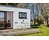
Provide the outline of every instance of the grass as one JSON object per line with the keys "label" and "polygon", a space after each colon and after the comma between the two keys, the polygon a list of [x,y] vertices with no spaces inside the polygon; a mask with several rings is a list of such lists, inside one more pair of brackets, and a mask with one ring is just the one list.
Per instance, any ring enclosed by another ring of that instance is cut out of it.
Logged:
{"label": "grass", "polygon": [[32,34],[26,34],[22,36],[49,36],[49,27],[47,27],[42,24],[40,26],[36,26],[37,28],[35,29],[38,29],[42,31],[42,33],[38,33]]}

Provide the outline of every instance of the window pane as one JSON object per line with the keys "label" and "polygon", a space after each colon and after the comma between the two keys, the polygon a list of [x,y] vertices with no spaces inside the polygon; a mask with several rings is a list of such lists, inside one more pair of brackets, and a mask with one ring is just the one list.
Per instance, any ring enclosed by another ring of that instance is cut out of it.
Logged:
{"label": "window pane", "polygon": [[4,28],[4,12],[0,12],[0,29]]}
{"label": "window pane", "polygon": [[19,19],[27,19],[27,13],[25,12],[19,12]]}
{"label": "window pane", "polygon": [[0,21],[4,21],[4,12],[0,12]]}

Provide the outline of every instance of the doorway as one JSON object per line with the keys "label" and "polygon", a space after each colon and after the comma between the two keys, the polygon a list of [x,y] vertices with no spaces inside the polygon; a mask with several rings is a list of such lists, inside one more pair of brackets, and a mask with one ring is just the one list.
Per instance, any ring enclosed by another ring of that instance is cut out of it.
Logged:
{"label": "doorway", "polygon": [[12,28],[13,24],[12,21],[13,23],[13,19],[12,16],[13,18],[13,13],[8,11],[9,12],[4,11],[0,11],[0,29],[6,29],[13,28],[13,26]]}
{"label": "doorway", "polygon": [[6,17],[7,23],[7,27],[8,29],[12,29],[13,27],[13,12],[9,11],[7,11],[7,19]]}

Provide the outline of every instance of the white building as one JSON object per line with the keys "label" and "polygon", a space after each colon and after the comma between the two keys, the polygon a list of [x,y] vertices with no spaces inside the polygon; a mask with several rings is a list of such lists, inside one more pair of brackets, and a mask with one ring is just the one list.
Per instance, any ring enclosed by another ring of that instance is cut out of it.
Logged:
{"label": "white building", "polygon": [[[20,8],[13,7],[5,6],[0,6],[0,24],[4,24],[2,25],[5,26],[4,23],[5,25],[5,20],[7,24],[9,21],[10,27],[11,28],[15,29],[22,28],[30,28],[30,9]],[[4,17],[4,21],[2,20]],[[7,25],[6,27],[8,27]],[[0,27],[1,27],[1,26],[0,25]]]}

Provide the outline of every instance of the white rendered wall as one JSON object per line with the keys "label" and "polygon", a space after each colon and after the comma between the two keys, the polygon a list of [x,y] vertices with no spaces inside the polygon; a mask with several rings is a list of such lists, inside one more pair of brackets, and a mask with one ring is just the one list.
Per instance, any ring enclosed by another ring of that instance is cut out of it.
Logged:
{"label": "white rendered wall", "polygon": [[[20,9],[18,9],[14,11],[13,16],[13,27],[14,29],[25,28],[30,28],[30,10]],[[19,19],[19,12],[27,12],[27,19]],[[24,20],[23,25],[21,22]]]}

